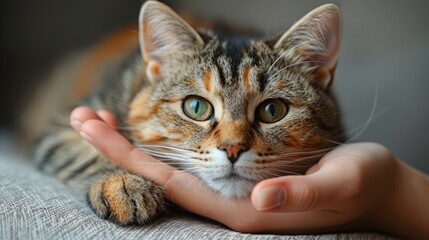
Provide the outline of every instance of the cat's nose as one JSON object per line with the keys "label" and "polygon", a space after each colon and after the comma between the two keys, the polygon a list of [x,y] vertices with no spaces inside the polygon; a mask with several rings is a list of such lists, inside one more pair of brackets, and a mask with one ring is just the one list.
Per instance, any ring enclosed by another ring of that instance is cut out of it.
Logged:
{"label": "cat's nose", "polygon": [[225,151],[230,162],[233,164],[237,161],[241,153],[248,150],[249,148],[249,147],[245,145],[240,143],[234,144],[227,143],[223,143],[217,148],[224,151]]}

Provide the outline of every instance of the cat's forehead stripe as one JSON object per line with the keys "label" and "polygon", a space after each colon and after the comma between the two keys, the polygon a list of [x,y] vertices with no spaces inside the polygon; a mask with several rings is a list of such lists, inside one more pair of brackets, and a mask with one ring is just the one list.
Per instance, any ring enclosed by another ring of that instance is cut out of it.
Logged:
{"label": "cat's forehead stripe", "polygon": [[226,80],[225,75],[221,66],[218,61],[218,59],[215,59],[214,64],[216,67],[217,74],[219,79],[220,84],[223,86],[226,84]]}
{"label": "cat's forehead stripe", "polygon": [[243,82],[244,88],[248,94],[250,91],[250,83],[249,76],[251,71],[251,67],[249,66],[245,68],[243,76]]}
{"label": "cat's forehead stripe", "polygon": [[[270,50],[262,41],[252,40],[245,38],[235,38],[229,39],[221,38],[217,44],[214,47],[213,63],[218,73],[218,81],[223,88],[235,88],[242,87],[247,93],[251,92],[251,87],[254,86],[258,88],[259,92],[264,92],[269,82],[269,75],[263,71],[265,65],[260,65],[264,62],[267,66],[271,65],[270,59],[266,59],[267,50]],[[254,69],[259,69],[254,73],[253,74]],[[252,84],[253,81],[255,85]]]}
{"label": "cat's forehead stripe", "polygon": [[209,70],[204,73],[203,80],[204,86],[207,92],[210,92],[211,88],[211,84],[212,72]]}
{"label": "cat's forehead stripe", "polygon": [[214,52],[214,61],[219,70],[220,82],[222,86],[229,85],[227,86],[234,85],[238,79],[240,70],[240,66],[243,60],[243,58],[249,50],[250,46],[250,40],[245,38],[235,38],[227,39],[225,38],[220,40],[220,42]]}
{"label": "cat's forehead stripe", "polygon": [[266,73],[262,72],[258,77],[258,79],[259,91],[262,92],[264,91],[269,81],[269,77]]}
{"label": "cat's forehead stripe", "polygon": [[232,78],[235,79],[238,77],[238,69],[242,60],[243,54],[243,52],[249,49],[250,44],[249,39],[243,38],[234,38],[226,41],[225,42],[225,54],[228,59],[230,59],[231,66]]}

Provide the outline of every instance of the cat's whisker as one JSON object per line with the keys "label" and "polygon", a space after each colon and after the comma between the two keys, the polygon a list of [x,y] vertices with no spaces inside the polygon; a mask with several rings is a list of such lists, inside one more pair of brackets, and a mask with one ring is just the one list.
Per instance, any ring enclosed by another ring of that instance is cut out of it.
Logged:
{"label": "cat's whisker", "polygon": [[276,64],[279,60],[280,60],[286,55],[290,53],[297,48],[310,42],[317,41],[320,39],[311,39],[309,40],[301,42],[303,43],[298,44],[287,50],[278,57],[268,69],[267,73],[270,73],[272,69]]}
{"label": "cat's whisker", "polygon": [[220,197],[221,192],[219,191],[217,191],[214,197],[215,202],[216,201],[223,200],[225,199]]}
{"label": "cat's whisker", "polygon": [[285,157],[280,155],[275,157],[273,156],[269,158],[264,158],[263,161],[264,163],[262,164],[270,164],[274,163],[285,164],[290,165],[297,162],[299,163],[301,162],[305,162],[307,159],[310,163],[311,162],[325,155],[326,154],[319,154],[315,155],[301,156]]}
{"label": "cat's whisker", "polygon": [[186,185],[189,187],[190,186],[199,180],[199,178],[193,174],[191,172],[192,177],[193,175],[193,180],[189,181]]}
{"label": "cat's whisker", "polygon": [[324,140],[337,146],[339,146],[346,144],[345,143],[329,139],[326,139]]}
{"label": "cat's whisker", "polygon": [[378,86],[376,86],[374,97],[374,102],[371,109],[370,115],[369,115],[367,120],[353,129],[348,131],[349,132],[345,135],[349,135],[352,132],[356,132],[353,136],[343,143],[329,139],[325,139],[325,141],[338,145],[338,146],[353,142],[357,139],[358,139],[361,134],[365,131],[374,120],[383,114],[391,109],[391,107],[383,109],[383,110],[377,113],[375,113],[376,108],[378,101],[379,94],[378,90]]}
{"label": "cat's whisker", "polygon": [[[165,164],[172,165],[174,167],[175,165],[180,166],[188,165],[191,166],[199,166],[199,165],[191,163],[166,163],[162,162],[158,163],[154,163],[138,162],[134,162],[134,164],[139,165],[161,165]],[[121,161],[124,162],[132,162],[132,160],[123,160],[125,161]]]}
{"label": "cat's whisker", "polygon": [[303,61],[299,62],[290,64],[285,67],[282,68],[277,71],[272,75],[267,79],[270,80],[271,80],[283,71],[284,71],[291,67],[302,64],[307,63],[326,63],[322,61]]}
{"label": "cat's whisker", "polygon": [[279,157],[286,158],[283,160],[295,160],[295,159],[299,160],[304,159],[308,159],[320,157],[324,155],[331,150],[325,150],[327,151],[322,151],[317,153],[305,154],[294,154],[292,155],[288,154],[282,155],[284,154],[280,154]]}
{"label": "cat's whisker", "polygon": [[150,144],[134,144],[134,146],[138,147],[138,148],[156,151],[163,151],[160,149],[165,149],[175,151],[173,152],[178,152],[191,154],[195,153],[195,151],[182,148],[173,146],[162,145]]}
{"label": "cat's whisker", "polygon": [[139,31],[132,29],[126,29],[126,31],[138,34],[139,32]]}
{"label": "cat's whisker", "polygon": [[307,166],[311,166],[315,164],[318,160],[326,154],[319,154],[317,155],[298,157],[286,159],[283,157],[278,157],[270,159],[271,161],[267,163],[264,163],[263,166],[287,167],[295,167],[300,166],[298,167]]}
{"label": "cat's whisker", "polygon": [[304,170],[309,168],[313,166],[315,164],[313,163],[311,164],[304,164],[291,166],[285,165],[276,165],[266,166],[262,169],[260,170],[266,169],[270,169],[275,172],[280,172],[285,173],[289,175],[293,174],[302,173]]}
{"label": "cat's whisker", "polygon": [[190,150],[178,147],[172,146],[163,145],[149,144],[135,144],[134,146],[142,148],[152,148],[150,149],[157,148],[162,148],[176,151],[192,153],[195,153],[195,151]]}
{"label": "cat's whisker", "polygon": [[174,153],[170,153],[162,152],[152,151],[150,150],[140,149],[146,152],[148,154],[156,157],[170,159],[180,159],[185,161],[189,159],[191,158],[186,157],[186,156]]}
{"label": "cat's whisker", "polygon": [[289,175],[298,175],[298,173],[291,171],[284,172],[280,172],[276,170],[270,169],[264,169],[260,171],[259,171],[257,175],[258,181],[261,181],[267,179],[284,176]]}
{"label": "cat's whisker", "polygon": [[128,131],[140,130],[141,129],[137,127],[123,126],[119,126],[115,128],[117,129],[115,130]]}
{"label": "cat's whisker", "polygon": [[[205,62],[203,56],[198,49],[198,48],[194,42],[191,42],[191,44],[196,54],[196,55],[203,64]],[[195,66],[199,66],[199,65],[196,59],[194,58],[192,58],[193,62],[194,62]]]}
{"label": "cat's whisker", "polygon": [[308,156],[313,156],[319,154],[324,154],[333,149],[335,147],[331,147],[326,149],[321,150],[317,150],[309,152],[290,152],[278,154],[277,156],[286,157],[291,157]]}
{"label": "cat's whisker", "polygon": [[274,178],[278,177],[291,176],[301,176],[302,174],[295,172],[290,171],[287,171],[283,172],[277,172],[273,173],[271,172],[267,173],[267,174],[264,179]]}
{"label": "cat's whisker", "polygon": [[368,124],[365,124],[365,125],[356,135],[346,142],[347,143],[349,143],[353,141],[367,129],[370,123],[371,122],[373,121],[378,117],[388,111],[392,109],[392,107],[388,107],[390,108],[387,108],[381,111],[375,115],[371,117],[372,119],[368,121]]}
{"label": "cat's whisker", "polygon": [[192,172],[188,172],[188,170],[176,169],[171,172],[173,172],[177,174],[190,174],[194,176],[195,176]]}
{"label": "cat's whisker", "polygon": [[165,151],[162,151],[155,149],[160,147],[152,148],[144,147],[141,145],[136,145],[139,149],[147,153],[148,154],[158,156],[158,157],[175,158],[186,160],[190,159],[195,160],[192,156],[188,156],[194,154],[194,152],[183,150],[185,149],[180,149],[172,147],[165,147],[165,149],[170,150],[169,152]]}
{"label": "cat's whisker", "polygon": [[[322,155],[334,149],[336,147],[326,147],[328,148],[309,150],[299,151],[293,150],[284,152],[274,156],[275,157],[282,157],[286,158],[290,157],[309,156],[313,156],[318,154]],[[272,156],[267,156],[270,157]]]}
{"label": "cat's whisker", "polygon": [[312,165],[319,160],[317,157],[315,158],[304,158],[294,159],[290,161],[285,162],[285,160],[283,159],[278,159],[281,161],[277,161],[263,164],[262,166],[269,166],[288,167],[293,167],[307,165]]}
{"label": "cat's whisker", "polygon": [[302,175],[302,174],[297,172],[285,170],[281,170],[275,169],[277,170],[272,170],[264,169],[263,172],[267,176],[263,176],[263,179],[266,179],[271,178],[284,176],[288,175],[292,175],[296,176],[298,175]]}
{"label": "cat's whisker", "polygon": [[367,121],[365,123],[361,130],[355,134],[356,135],[346,141],[346,143],[348,143],[352,142],[360,136],[369,126],[372,120],[373,119],[377,104],[378,100],[378,87],[376,87],[374,103],[371,110],[370,114]]}

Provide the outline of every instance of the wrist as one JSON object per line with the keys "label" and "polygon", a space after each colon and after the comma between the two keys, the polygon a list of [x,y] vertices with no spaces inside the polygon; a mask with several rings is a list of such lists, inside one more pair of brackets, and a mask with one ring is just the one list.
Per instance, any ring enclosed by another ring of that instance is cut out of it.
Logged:
{"label": "wrist", "polygon": [[380,231],[402,237],[415,239],[428,238],[429,232],[426,225],[429,221],[429,209],[427,206],[427,199],[429,199],[429,179],[425,175],[401,162],[392,156],[392,168],[393,174],[391,180],[393,181],[387,186],[391,186],[391,191],[386,191],[390,193],[383,197],[377,206],[365,217],[365,221],[370,229]]}

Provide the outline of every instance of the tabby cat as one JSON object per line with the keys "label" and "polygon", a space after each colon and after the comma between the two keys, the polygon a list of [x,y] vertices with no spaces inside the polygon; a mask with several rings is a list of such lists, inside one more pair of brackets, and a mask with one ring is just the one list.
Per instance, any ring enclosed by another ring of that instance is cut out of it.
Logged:
{"label": "tabby cat", "polygon": [[[255,184],[264,179],[290,174],[302,174],[315,163],[343,137],[337,106],[330,91],[339,50],[340,16],[338,7],[331,4],[324,5],[312,11],[296,23],[285,34],[269,39],[231,38],[206,30],[195,30],[172,10],[160,2],[148,1],[142,7],[139,19],[139,50],[132,51],[119,68],[104,68],[112,73],[104,78],[100,88],[80,104],[96,109],[105,109],[110,111],[119,119],[119,131],[142,150],[158,158],[200,178],[223,198],[247,198]],[[107,218],[119,224],[144,224],[166,210],[166,201],[162,187],[144,178],[121,169],[100,155],[69,126],[62,124],[52,124],[37,146],[35,157],[39,168],[70,184],[81,181],[89,182],[88,202],[100,217]]]}

